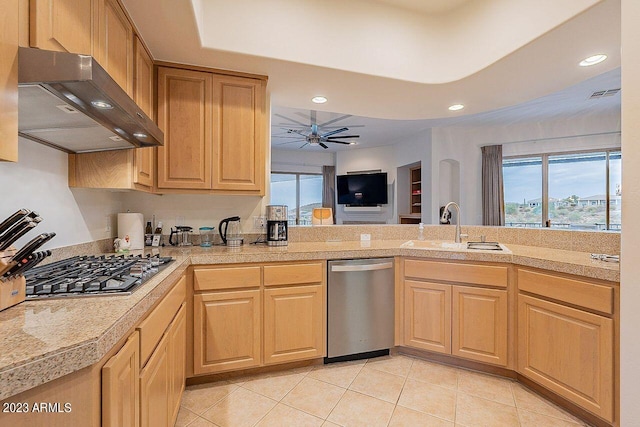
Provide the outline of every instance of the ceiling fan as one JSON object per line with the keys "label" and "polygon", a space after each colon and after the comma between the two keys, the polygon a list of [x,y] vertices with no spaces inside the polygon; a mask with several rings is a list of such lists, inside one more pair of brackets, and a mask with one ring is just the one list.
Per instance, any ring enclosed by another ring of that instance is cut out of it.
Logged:
{"label": "ceiling fan", "polygon": [[311,109],[310,114],[310,124],[308,125],[298,121],[279,114],[274,115],[292,123],[284,124],[288,127],[281,127],[282,130],[286,131],[286,135],[277,135],[278,138],[292,139],[294,140],[281,143],[275,145],[282,145],[296,143],[304,143],[298,148],[303,148],[308,145],[318,145],[324,149],[328,148],[327,143],[332,143],[348,145],[352,145],[354,143],[340,140],[345,139],[359,138],[361,135],[343,135],[333,136],[349,130],[349,127],[341,127],[331,130],[327,129],[338,127],[329,125],[345,119],[351,117],[351,115],[344,115],[321,124],[317,124],[317,112]]}

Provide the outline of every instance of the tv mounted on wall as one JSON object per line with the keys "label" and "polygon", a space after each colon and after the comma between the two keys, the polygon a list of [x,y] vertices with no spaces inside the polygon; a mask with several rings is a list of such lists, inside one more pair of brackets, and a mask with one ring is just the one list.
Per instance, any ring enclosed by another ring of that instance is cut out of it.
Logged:
{"label": "tv mounted on wall", "polygon": [[376,206],[388,203],[387,180],[387,173],[370,173],[366,174],[359,174],[337,175],[337,203],[352,206]]}

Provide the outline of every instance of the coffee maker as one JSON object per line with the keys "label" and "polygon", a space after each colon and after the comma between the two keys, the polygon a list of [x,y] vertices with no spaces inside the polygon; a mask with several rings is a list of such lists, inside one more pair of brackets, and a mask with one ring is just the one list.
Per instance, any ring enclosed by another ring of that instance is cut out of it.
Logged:
{"label": "coffee maker", "polygon": [[288,223],[287,219],[288,213],[288,207],[285,205],[266,205],[267,231],[267,246],[284,246],[288,245]]}

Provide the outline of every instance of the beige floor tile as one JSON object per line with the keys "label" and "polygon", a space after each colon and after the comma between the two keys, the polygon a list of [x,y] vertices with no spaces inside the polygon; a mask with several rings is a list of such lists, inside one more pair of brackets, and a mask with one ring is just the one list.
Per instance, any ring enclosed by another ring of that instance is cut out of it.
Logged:
{"label": "beige floor tile", "polygon": [[213,423],[207,420],[200,417],[197,417],[194,421],[189,424],[188,427],[218,427]]}
{"label": "beige floor tile", "polygon": [[323,424],[324,420],[280,403],[279,402],[255,427],[319,427]]}
{"label": "beige floor tile", "polygon": [[329,421],[325,421],[322,425],[322,427],[342,427]]}
{"label": "beige floor tile", "polygon": [[394,409],[394,404],[387,402],[365,395],[348,390],[340,400],[327,419],[344,427],[361,426],[366,427],[387,426]]}
{"label": "beige floor tile", "polygon": [[560,409],[550,402],[544,399],[521,385],[516,383],[512,387],[517,408],[536,413],[569,421],[576,421],[576,418]]}
{"label": "beige floor tile", "polygon": [[515,407],[515,403],[511,387],[512,381],[495,377],[490,375],[475,372],[460,370],[458,374],[458,391],[475,396],[505,404]]}
{"label": "beige floor tile", "polygon": [[226,381],[220,381],[212,383],[187,387],[184,392],[182,399],[181,406],[182,406],[199,415],[200,415],[239,387]]}
{"label": "beige floor tile", "polygon": [[456,416],[455,421],[457,425],[468,427],[519,427],[519,422],[517,412],[515,407],[506,405],[496,402],[479,398],[458,391],[456,407]]}
{"label": "beige floor tile", "polygon": [[412,365],[408,377],[409,378],[438,385],[444,387],[457,389],[458,369],[444,365],[416,359]]}
{"label": "beige floor tile", "polygon": [[424,413],[400,406],[396,406],[388,427],[418,427],[416,426],[425,427],[454,427],[453,423]]}
{"label": "beige floor tile", "polygon": [[445,420],[454,421],[456,402],[456,391],[448,388],[441,387],[436,385],[414,380],[410,378],[406,381],[397,405],[432,415]]}
{"label": "beige floor tile", "polygon": [[369,368],[365,365],[349,387],[349,389],[358,392],[389,402],[395,404],[402,390],[405,381],[404,377]]}
{"label": "beige floor tile", "polygon": [[281,402],[287,405],[324,419],[326,419],[345,392],[343,388],[314,379],[307,376],[284,397]]}
{"label": "beige floor tile", "polygon": [[252,426],[268,413],[278,402],[243,388],[239,388],[201,415],[208,420],[222,427],[235,427]]}
{"label": "beige floor tile", "polygon": [[318,366],[308,373],[307,377],[313,378],[322,381],[344,388],[348,388],[351,383],[355,378],[367,361],[365,359],[360,361],[355,361],[336,363]]}
{"label": "beige floor tile", "polygon": [[547,427],[572,427],[583,426],[585,424],[552,417],[520,409],[518,411],[521,427],[538,427],[542,426]]}
{"label": "beige floor tile", "polygon": [[173,427],[183,427],[187,426],[190,422],[194,421],[198,416],[191,411],[181,406],[175,423]]}
{"label": "beige floor tile", "polygon": [[306,376],[303,374],[293,374],[284,372],[283,372],[256,377],[245,382],[241,387],[248,389],[277,401],[279,401],[301,381]]}
{"label": "beige floor tile", "polygon": [[393,356],[387,356],[370,359],[366,363],[365,367],[376,369],[385,372],[406,377],[408,374],[413,363],[413,359],[412,358],[400,355],[395,355]]}

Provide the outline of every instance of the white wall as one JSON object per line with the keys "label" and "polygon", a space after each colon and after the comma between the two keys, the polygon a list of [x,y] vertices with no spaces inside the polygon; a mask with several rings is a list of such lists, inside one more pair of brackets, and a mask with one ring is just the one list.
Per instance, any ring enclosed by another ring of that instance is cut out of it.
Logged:
{"label": "white wall", "polygon": [[640,48],[640,26],[640,3],[636,0],[622,0],[622,48],[623,52],[622,63],[622,129],[623,133],[622,142],[623,159],[622,176],[622,186],[624,193],[622,201],[621,272],[620,292],[621,312],[620,350],[621,426],[640,426],[640,406],[637,401],[640,394],[640,342],[638,328],[640,321],[640,287],[637,282],[640,275],[640,264],[637,259],[640,252],[640,223],[637,216],[640,211],[640,150],[638,143],[640,139]]}
{"label": "white wall", "polygon": [[335,165],[335,153],[326,151],[284,150],[273,149],[271,152],[271,170],[275,172],[288,172],[311,173],[322,173],[322,166],[326,165],[329,166]]}
{"label": "white wall", "polygon": [[[57,236],[42,248],[56,248],[115,236],[115,214],[122,210],[122,194],[100,190],[69,189],[67,181],[68,169],[67,154],[62,152],[21,138],[19,144],[19,162],[15,163],[0,162],[0,180],[3,184],[0,188],[0,218],[3,219],[20,208],[27,208],[38,212],[43,219],[36,229],[28,233],[15,244],[19,246],[42,232],[56,232]],[[107,232],[107,222],[112,230]]]}
{"label": "white wall", "polygon": [[[439,182],[439,161],[450,159],[458,161],[460,165],[460,205],[463,224],[478,225],[482,224],[481,171],[481,152],[480,147],[486,145],[503,144],[503,155],[507,156],[620,147],[620,116],[616,113],[596,117],[590,116],[552,121],[503,126],[467,127],[446,127],[433,129],[432,142],[432,180],[434,184],[432,190],[432,206],[438,206],[441,201]],[[431,223],[437,223],[437,213],[434,208]]]}

